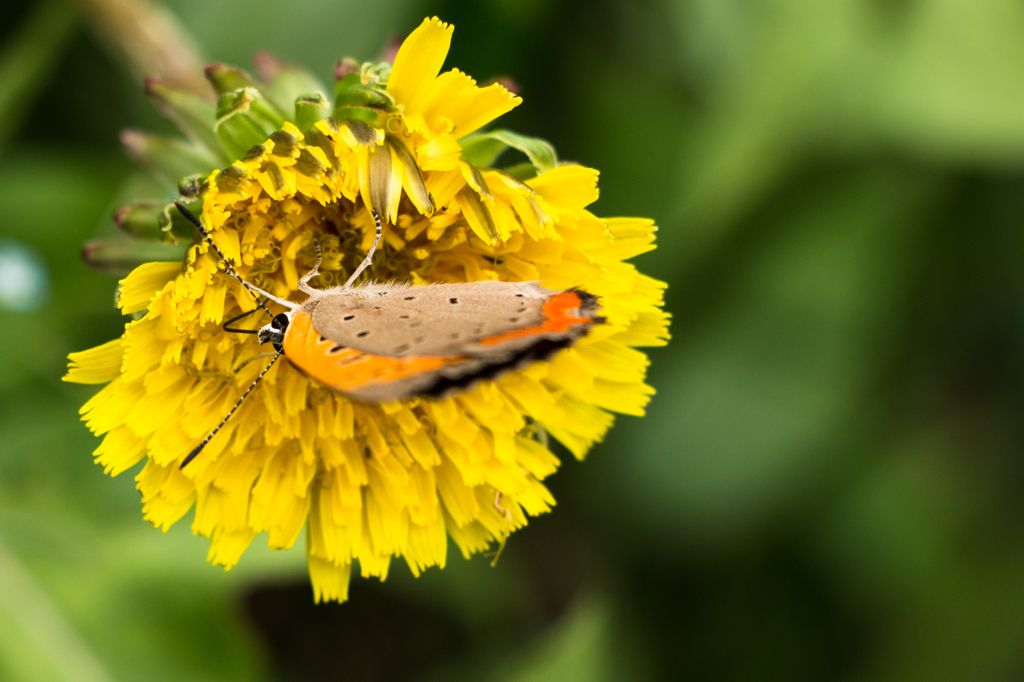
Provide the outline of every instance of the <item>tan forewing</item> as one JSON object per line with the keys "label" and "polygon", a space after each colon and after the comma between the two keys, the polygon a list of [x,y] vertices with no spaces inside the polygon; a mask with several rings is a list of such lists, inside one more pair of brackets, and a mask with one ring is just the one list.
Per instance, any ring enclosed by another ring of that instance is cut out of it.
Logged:
{"label": "tan forewing", "polygon": [[478,282],[461,284],[443,284],[413,287],[399,284],[373,284],[346,289],[340,288],[325,291],[311,298],[303,307],[311,309],[314,329],[322,336],[342,346],[377,355],[395,356],[494,353],[494,348],[481,348],[476,343],[481,339],[543,324],[543,305],[555,293],[535,283]]}

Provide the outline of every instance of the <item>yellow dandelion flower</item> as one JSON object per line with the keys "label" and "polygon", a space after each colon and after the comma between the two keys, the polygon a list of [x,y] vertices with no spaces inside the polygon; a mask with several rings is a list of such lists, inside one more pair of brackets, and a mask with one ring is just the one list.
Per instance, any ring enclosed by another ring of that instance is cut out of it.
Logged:
{"label": "yellow dandelion flower", "polygon": [[[209,560],[230,569],[257,535],[266,531],[271,548],[291,548],[304,527],[311,580],[317,600],[345,600],[354,561],[364,576],[386,577],[392,557],[403,557],[414,574],[445,563],[449,536],[466,557],[492,546],[555,503],[543,482],[560,464],[546,444],[549,433],[579,459],[612,425],[614,412],[641,416],[653,390],[644,383],[648,359],[637,347],[665,344],[668,318],[661,308],[664,284],[639,273],[626,259],[653,248],[653,221],[634,218],[599,219],[586,208],[598,198],[597,170],[558,162],[549,144],[505,131],[478,131],[522,101],[499,84],[482,87],[458,69],[441,73],[453,29],[435,18],[426,20],[401,45],[393,64],[370,64],[339,74],[333,112],[324,95],[294,89],[295,115],[273,101],[274,88],[251,83],[241,71],[208,72],[221,93],[215,137],[192,138],[207,159],[238,157],[232,164],[181,185],[190,198],[201,200],[202,220],[214,243],[243,279],[285,301],[303,302],[299,279],[323,256],[313,287],[324,289],[344,283],[369,250],[376,231],[371,209],[383,218],[382,242],[367,272],[370,280],[417,285],[487,281],[533,282],[555,291],[577,287],[599,298],[604,320],[569,349],[444,399],[416,397],[384,403],[358,402],[331,390],[283,359],[268,370],[260,384],[196,459],[181,469],[185,456],[213,430],[266,367],[266,360],[238,366],[265,351],[252,336],[228,332],[222,323],[257,308],[253,296],[226,273],[223,261],[200,240],[190,246],[184,261],[145,263],[120,281],[118,307],[134,317],[119,340],[73,355],[66,381],[108,384],[81,408],[84,422],[104,440],[93,454],[114,476],[146,460],[136,478],[146,519],[166,530],[194,507],[193,531],[210,538]],[[507,145],[525,152],[532,164],[503,170],[486,166]],[[173,242],[166,211],[160,229]],[[246,148],[254,129],[264,140]]]}

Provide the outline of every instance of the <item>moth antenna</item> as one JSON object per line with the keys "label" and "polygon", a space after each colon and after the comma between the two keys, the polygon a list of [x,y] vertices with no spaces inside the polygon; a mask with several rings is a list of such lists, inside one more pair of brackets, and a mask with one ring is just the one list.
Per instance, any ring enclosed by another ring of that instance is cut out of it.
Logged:
{"label": "moth antenna", "polygon": [[237,374],[246,366],[252,362],[256,360],[277,355],[279,353],[275,352],[271,352],[263,353],[256,355],[244,361],[237,367],[232,371]]}
{"label": "moth antenna", "polygon": [[197,447],[192,450],[179,467],[181,470],[194,459],[198,456],[208,443],[224,426],[266,374],[280,357],[283,353],[276,353],[274,358],[255,380],[235,404],[217,427],[213,429],[210,433]]}
{"label": "moth antenna", "polygon": [[259,334],[258,330],[252,329],[247,329],[235,328],[228,326],[256,312],[255,308],[232,318],[222,323],[222,328],[227,332],[245,334]]}
{"label": "moth antenna", "polygon": [[311,279],[319,274],[319,268],[322,262],[322,253],[319,241],[318,239],[313,239],[317,254],[317,259],[313,268],[304,276],[299,280],[298,289],[309,295],[313,295],[319,291],[307,285]]}
{"label": "moth antenna", "polygon": [[202,226],[201,221],[180,203],[176,201],[174,204],[180,213],[196,227],[208,245],[212,248],[222,261],[227,272],[256,298],[257,302],[272,319],[274,315],[259,299],[258,293],[282,305],[291,310],[299,309],[299,305],[277,297],[256,287],[242,279],[232,265],[213,241],[206,229]]}
{"label": "moth antenna", "polygon": [[382,223],[378,212],[375,208],[371,210],[376,226],[376,232],[374,240],[365,258],[349,278],[343,286],[343,288],[349,288],[358,276],[371,264],[372,258],[381,238],[382,230]]}

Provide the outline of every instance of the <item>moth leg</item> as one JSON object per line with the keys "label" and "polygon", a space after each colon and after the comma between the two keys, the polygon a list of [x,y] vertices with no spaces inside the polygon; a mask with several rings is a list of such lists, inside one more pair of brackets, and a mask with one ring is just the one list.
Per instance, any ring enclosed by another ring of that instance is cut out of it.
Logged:
{"label": "moth leg", "polygon": [[322,252],[318,239],[313,239],[317,254],[317,259],[313,268],[304,276],[299,280],[298,287],[299,290],[309,295],[313,295],[319,291],[307,285],[311,279],[319,274],[319,268],[322,262]]}
{"label": "moth leg", "polygon": [[382,225],[378,211],[374,208],[372,213],[376,226],[376,232],[374,240],[365,258],[352,274],[343,286],[343,288],[349,288],[357,277],[371,264],[373,255],[380,241],[382,232]]}
{"label": "moth leg", "polygon": [[497,490],[494,505],[496,509],[501,515],[505,517],[507,521],[511,524],[513,522],[512,513],[510,508],[506,509],[501,506],[502,493]]}
{"label": "moth leg", "polygon": [[259,359],[267,357],[275,356],[279,353],[275,352],[268,352],[253,356],[244,361],[236,367],[233,371],[234,373],[238,373],[246,366],[252,362]]}

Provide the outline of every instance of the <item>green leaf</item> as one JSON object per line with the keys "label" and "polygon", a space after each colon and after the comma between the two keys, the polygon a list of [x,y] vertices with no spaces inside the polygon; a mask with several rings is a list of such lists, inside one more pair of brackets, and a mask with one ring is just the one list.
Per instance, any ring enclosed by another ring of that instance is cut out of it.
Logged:
{"label": "green leaf", "polygon": [[504,169],[504,171],[513,177],[523,182],[524,182],[537,176],[537,168],[531,163],[526,162]]}
{"label": "green leaf", "polygon": [[[504,148],[510,147],[519,151],[526,155],[530,162],[536,169],[540,173],[553,169],[558,165],[557,153],[551,144],[543,139],[521,135],[508,130],[496,130],[468,136],[459,141],[464,149],[469,149],[472,156],[485,157],[491,154],[490,163],[496,158]],[[475,165],[486,165],[473,162],[469,161]],[[464,155],[463,160],[468,160]]]}
{"label": "green leaf", "polygon": [[499,155],[509,147],[506,143],[486,135],[469,136],[459,141],[462,149],[461,159],[477,167],[491,167]]}
{"label": "green leaf", "polygon": [[502,665],[499,674],[493,678],[497,682],[610,682],[618,678],[615,670],[614,659],[619,653],[616,649],[616,641],[611,635],[611,613],[607,603],[600,599],[584,597],[572,605],[564,617],[549,630],[537,644],[510,664]]}

